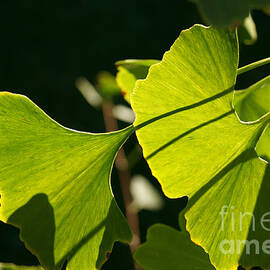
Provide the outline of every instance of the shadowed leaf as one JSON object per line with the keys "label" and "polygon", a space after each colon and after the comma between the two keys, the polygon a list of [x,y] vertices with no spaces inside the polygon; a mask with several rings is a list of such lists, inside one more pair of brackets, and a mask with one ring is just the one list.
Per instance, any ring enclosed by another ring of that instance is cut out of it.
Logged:
{"label": "shadowed leaf", "polygon": [[100,268],[106,257],[106,253],[111,250],[114,242],[119,240],[126,242],[131,240],[131,232],[113,197],[110,185],[110,175],[113,161],[119,148],[133,130],[132,126],[119,132],[104,134],[95,134],[78,132],[62,127],[50,118],[27,98],[23,96],[2,92],[0,92],[0,183],[1,203],[0,214],[1,220],[20,228],[20,235],[29,250],[36,255],[44,268],[51,270],[59,270],[67,259],[67,270]]}
{"label": "shadowed leaf", "polygon": [[168,226],[157,224],[149,228],[147,235],[147,241],[137,249],[134,255],[135,260],[146,270],[180,270],[184,269],[189,270],[214,270],[214,267],[210,263],[208,256],[201,247],[198,246],[191,241],[188,233],[178,231]]}
{"label": "shadowed leaf", "polygon": [[235,91],[234,96],[234,107],[240,119],[245,122],[253,122],[258,120],[266,115],[270,110],[270,76],[269,76],[254,84],[247,89]]}

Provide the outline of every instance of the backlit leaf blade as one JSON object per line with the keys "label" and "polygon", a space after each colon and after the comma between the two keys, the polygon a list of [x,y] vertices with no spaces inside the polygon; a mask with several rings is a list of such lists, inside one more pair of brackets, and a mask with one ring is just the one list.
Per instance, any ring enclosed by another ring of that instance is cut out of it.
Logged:
{"label": "backlit leaf blade", "polygon": [[260,266],[267,270],[270,266],[268,255],[263,250],[264,243],[269,237],[269,232],[263,229],[260,223],[262,218],[265,213],[269,212],[269,198],[267,194],[270,189],[269,181],[270,177],[267,165],[257,157],[253,148],[244,152],[227,166],[205,186],[194,195],[189,201],[187,207],[184,211],[187,222],[187,229],[191,234],[191,239],[195,242],[204,247],[209,254],[213,265],[218,269],[237,269],[239,264],[250,269],[251,266]]}
{"label": "backlit leaf blade", "polygon": [[[202,246],[209,254],[211,263],[218,269],[234,269],[241,263],[246,266],[255,265],[269,266],[264,254],[249,257],[240,250],[239,254],[224,254],[218,251],[220,241],[227,240],[223,238],[228,236],[233,240],[237,240],[238,234],[233,233],[227,222],[223,233],[220,232],[219,213],[221,205],[235,205],[236,212],[255,211],[257,207],[255,203],[260,194],[263,183],[267,183],[266,163],[258,158],[254,150],[258,139],[263,131],[265,124],[262,120],[251,125],[240,122],[233,108],[233,97],[232,90],[235,84],[238,61],[238,51],[237,38],[233,32],[199,26],[195,26],[181,34],[170,50],[165,55],[161,63],[151,67],[146,80],[138,82],[132,96],[132,106],[136,114],[135,128],[139,140],[154,176],[159,180],[164,192],[168,197],[175,198],[188,195],[191,201],[196,202],[186,214],[187,220],[187,229],[190,233],[192,240]],[[251,216],[243,221],[244,230],[239,235],[240,239],[247,240],[250,232],[249,228]],[[258,239],[264,238],[265,233],[258,230],[252,235]],[[207,190],[208,196],[202,197]],[[221,180],[216,184],[215,179]],[[250,199],[245,198],[250,195]]]}
{"label": "backlit leaf blade", "polygon": [[116,78],[118,84],[122,91],[122,93],[127,102],[130,103],[130,96],[135,86],[136,80],[141,79],[145,79],[148,73],[148,71],[150,66],[159,62],[158,60],[143,60],[132,59],[128,60],[124,60],[116,62],[116,64],[118,71]]}
{"label": "backlit leaf blade", "polygon": [[21,237],[28,247],[39,259],[42,265],[49,270],[60,269],[63,263],[68,260],[67,269],[98,269],[104,261],[107,253],[111,250],[114,241],[120,240],[126,242],[131,239],[131,232],[113,197],[109,181],[112,163],[119,148],[133,130],[132,126],[122,131],[106,134],[99,134],[83,133],[64,128],[51,119],[28,99],[23,96],[0,92],[0,185],[1,201],[0,216],[2,221],[15,225],[21,229]]}
{"label": "backlit leaf blade", "polygon": [[[238,61],[238,50],[235,32],[221,31],[197,25],[186,31],[183,31],[169,52],[165,53],[162,63],[152,66],[146,80],[137,82],[132,98],[132,106],[136,115],[135,127],[139,141],[143,148],[144,154],[152,170],[154,176],[158,178],[166,195],[174,198],[192,194],[205,184],[224,166],[245,149],[248,139],[252,138],[257,126],[250,126],[240,125],[232,110],[231,105]],[[209,152],[213,161],[209,165]],[[223,136],[217,140],[217,133]],[[197,159],[193,158],[196,152]]]}
{"label": "backlit leaf blade", "polygon": [[210,263],[208,256],[203,250],[203,249],[192,242],[187,232],[181,232],[165,225],[157,224],[149,228],[147,235],[147,241],[136,250],[134,257],[138,264],[142,266],[146,270],[180,270],[184,269],[189,270],[214,270],[214,267]]}
{"label": "backlit leaf blade", "polygon": [[263,117],[270,112],[270,76],[267,77],[254,84],[247,89],[235,91],[234,96],[234,107],[241,121],[247,122],[251,122],[258,121],[262,117]]}

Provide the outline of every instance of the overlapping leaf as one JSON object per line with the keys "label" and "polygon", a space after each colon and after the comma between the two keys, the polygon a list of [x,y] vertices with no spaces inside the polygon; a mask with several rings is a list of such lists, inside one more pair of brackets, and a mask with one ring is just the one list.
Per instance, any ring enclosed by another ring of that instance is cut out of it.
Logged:
{"label": "overlapping leaf", "polygon": [[[237,91],[235,91],[234,97],[235,109],[240,120],[250,124],[258,121],[262,121],[264,118],[269,117],[270,107],[270,76],[269,76],[249,87],[248,89]],[[270,162],[270,136],[269,125],[264,131],[258,141],[255,148],[258,155],[262,158]]]}
{"label": "overlapping leaf", "polygon": [[267,77],[251,86],[247,89],[235,91],[234,96],[234,106],[237,113],[241,121],[248,122],[253,122],[258,120],[262,117],[266,115],[270,110],[270,76]]}
{"label": "overlapping leaf", "polygon": [[122,93],[127,102],[130,103],[130,96],[135,86],[136,80],[141,79],[145,79],[146,75],[147,77],[148,71],[150,66],[159,62],[158,60],[142,60],[130,59],[132,60],[127,60],[119,61],[116,63],[118,71],[116,78],[118,84],[122,91]]}
{"label": "overlapping leaf", "polygon": [[99,269],[106,257],[107,252],[111,251],[114,241],[118,240],[126,242],[131,239],[131,232],[113,197],[109,181],[113,161],[119,148],[133,130],[132,126],[122,131],[105,134],[94,134],[77,132],[63,127],[56,123],[28,99],[23,96],[0,92],[0,182],[1,203],[0,214],[1,220],[19,227],[21,231],[20,235],[27,247],[38,257],[44,269],[55,270],[61,269],[64,262],[68,260],[67,269]]}
{"label": "overlapping leaf", "polygon": [[[239,264],[246,266],[257,265],[270,268],[268,257],[262,250],[262,246],[267,238],[267,231],[260,227],[260,216],[267,212],[268,199],[266,195],[270,188],[269,183],[270,179],[266,163],[258,158],[255,151],[255,147],[259,137],[265,128],[267,117],[250,124],[245,124],[238,119],[233,106],[233,91],[237,73],[238,59],[238,46],[236,34],[230,31],[213,29],[197,25],[186,31],[183,31],[170,50],[165,54],[161,63],[151,67],[148,75],[145,81],[138,82],[132,96],[132,106],[136,114],[135,126],[138,138],[151,169],[161,184],[164,192],[168,197],[175,198],[187,195],[190,197],[185,215],[187,219],[187,228],[193,241],[199,244],[209,253],[212,264],[218,269],[236,269]],[[257,249],[251,249],[247,240],[258,239],[261,253],[257,254]],[[241,242],[239,248],[232,251],[227,241],[237,242]],[[257,229],[253,232],[253,214]],[[232,229],[231,218],[235,214],[235,218]],[[220,213],[225,213],[223,222]],[[244,218],[239,220],[242,213]]]}

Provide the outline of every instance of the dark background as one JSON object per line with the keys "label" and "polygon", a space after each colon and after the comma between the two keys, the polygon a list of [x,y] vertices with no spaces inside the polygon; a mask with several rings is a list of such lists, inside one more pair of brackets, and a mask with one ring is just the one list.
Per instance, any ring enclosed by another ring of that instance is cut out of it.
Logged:
{"label": "dark background", "polygon": [[[171,0],[164,1],[158,0],[135,0],[131,1],[117,0],[65,0],[65,7],[60,7],[61,1],[51,1],[23,0],[25,1],[9,1],[5,4],[0,4],[0,89],[23,94],[29,97],[40,107],[58,122],[70,128],[84,131],[101,132],[105,131],[102,114],[98,111],[90,107],[77,90],[74,83],[79,76],[84,76],[94,83],[98,71],[105,70],[115,73],[114,61],[129,58],[146,58],[161,59],[162,55],[172,44],[182,30],[202,21],[195,6],[187,1]],[[21,264],[37,264],[36,259],[28,252],[24,248],[18,237],[18,230],[0,223],[0,261]],[[242,45],[240,51],[241,55],[240,66],[269,56],[270,50],[270,18],[261,12],[257,11],[253,13],[257,26],[259,38],[256,44],[250,47]],[[166,206],[160,212],[140,211],[140,217],[142,240],[145,240],[146,230],[150,225],[158,222],[177,227],[178,212],[184,207],[186,199],[172,200],[166,199]],[[132,269],[132,263],[131,256],[127,247],[117,243],[110,259],[102,269]],[[237,84],[238,88],[246,87],[269,73],[269,66],[248,73],[240,77]],[[145,162],[141,160],[132,171],[133,174],[144,174],[159,188],[157,181],[152,177]],[[112,181],[119,205],[124,209],[116,173],[114,171]],[[137,142],[134,136],[127,146],[126,152]]]}

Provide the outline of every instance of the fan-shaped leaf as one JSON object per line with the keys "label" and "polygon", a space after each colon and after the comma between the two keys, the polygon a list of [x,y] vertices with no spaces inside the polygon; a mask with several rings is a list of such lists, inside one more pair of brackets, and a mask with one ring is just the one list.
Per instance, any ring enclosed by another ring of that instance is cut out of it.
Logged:
{"label": "fan-shaped leaf", "polygon": [[122,131],[106,134],[95,134],[78,132],[62,127],[51,119],[28,99],[23,96],[0,92],[0,183],[1,203],[0,214],[1,220],[21,228],[20,236],[27,246],[38,258],[44,268],[51,270],[58,270],[68,260],[67,269],[94,269],[99,268],[106,258],[106,253],[112,249],[113,242],[118,240],[126,242],[131,239],[131,232],[113,197],[109,181],[113,161],[119,148],[133,130],[132,126]]}
{"label": "fan-shaped leaf", "polygon": [[[165,54],[161,63],[151,67],[146,80],[138,82],[132,96],[132,106],[136,114],[135,127],[139,141],[153,173],[161,183],[164,193],[171,198],[175,198],[187,195],[190,197],[186,213],[187,221],[187,228],[193,241],[201,245],[209,254],[212,264],[218,269],[236,269],[239,264],[246,266],[257,265],[270,267],[269,262],[265,253],[257,253],[253,249],[248,255],[243,243],[238,250],[228,254],[222,248],[225,241],[246,241],[253,237],[263,245],[267,233],[259,227],[253,233],[251,223],[254,215],[260,223],[259,216],[266,210],[267,204],[262,203],[262,198],[266,199],[264,191],[269,189],[269,176],[266,164],[258,158],[255,152],[255,146],[265,126],[267,118],[262,119],[251,125],[240,122],[233,108],[233,91],[237,73],[238,57],[238,47],[236,33],[224,30],[218,30],[197,25],[182,33],[170,50]],[[229,222],[234,210],[238,218],[241,213],[246,214],[239,230],[239,218],[234,224],[233,230]],[[219,212],[227,208],[223,229]]]}

